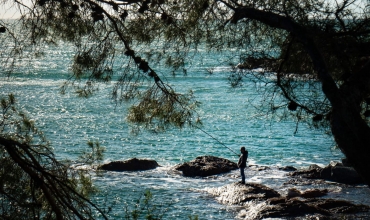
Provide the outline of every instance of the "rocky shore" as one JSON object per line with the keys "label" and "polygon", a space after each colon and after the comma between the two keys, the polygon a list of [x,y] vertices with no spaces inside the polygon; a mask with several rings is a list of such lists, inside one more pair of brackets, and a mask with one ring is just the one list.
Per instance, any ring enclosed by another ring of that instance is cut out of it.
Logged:
{"label": "rocky shore", "polygon": [[282,195],[273,189],[260,184],[250,183],[243,184],[239,183],[234,183],[221,187],[207,189],[207,192],[214,196],[219,202],[228,205],[236,205],[240,206],[240,210],[238,214],[238,218],[245,219],[283,218],[286,219],[348,219],[355,218],[356,214],[369,212],[370,207],[365,205],[358,205],[347,201],[339,200],[315,198],[325,195],[325,191],[324,193],[317,190],[311,190],[304,192],[294,189],[294,195],[292,198],[292,194]]}
{"label": "rocky shore", "polygon": [[[272,170],[277,170],[281,173],[286,173],[286,181],[279,186],[269,186],[254,182],[248,182],[245,184],[238,183],[236,176],[230,178],[236,178],[235,182],[225,184],[219,187],[207,188],[201,191],[215,198],[220,203],[225,205],[234,207],[237,219],[264,219],[268,218],[291,219],[370,219],[370,206],[351,202],[345,199],[332,198],[333,190],[333,185],[343,188],[360,186],[366,188],[360,177],[353,168],[345,164],[337,162],[332,162],[324,168],[317,165],[312,165],[305,169],[298,170],[293,167],[282,167],[278,168],[274,167],[252,165],[247,168],[247,172],[253,172],[261,174],[266,173]],[[216,178],[220,175],[224,176],[233,170],[238,169],[235,163],[226,159],[209,156],[200,156],[191,161],[170,168],[178,174],[190,178],[207,178],[211,177]],[[100,166],[100,169],[115,171],[136,171],[141,170],[154,169],[159,166],[157,162],[150,160],[134,158],[126,161],[116,161]]]}
{"label": "rocky shore", "polygon": [[330,164],[323,168],[320,167],[316,165],[312,165],[307,168],[309,169],[298,170],[291,173],[289,175],[293,177],[303,178],[310,179],[321,179],[334,182],[346,184],[364,184],[364,182],[359,175],[353,168],[342,163],[336,162],[331,162]]}

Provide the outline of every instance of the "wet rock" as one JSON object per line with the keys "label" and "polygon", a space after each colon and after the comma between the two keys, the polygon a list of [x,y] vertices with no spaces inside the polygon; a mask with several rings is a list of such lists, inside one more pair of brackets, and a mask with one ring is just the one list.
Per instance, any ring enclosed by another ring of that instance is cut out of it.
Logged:
{"label": "wet rock", "polygon": [[101,165],[98,169],[110,171],[138,171],[154,169],[159,166],[157,162],[154,160],[133,158],[125,161],[115,161],[105,164]]}
{"label": "wet rock", "polygon": [[353,167],[349,167],[345,166],[341,163],[332,163],[322,169],[321,174],[321,178],[327,180],[340,183],[349,184],[360,184],[365,182],[362,179]]}
{"label": "wet rock", "polygon": [[364,219],[370,219],[370,206],[354,204],[350,202],[342,200],[312,198],[326,195],[329,191],[325,189],[310,189],[302,192],[294,188],[290,189],[291,193],[290,196],[283,197],[273,189],[260,184],[252,183],[243,184],[239,183],[233,183],[221,187],[213,188],[206,188],[207,192],[216,198],[220,203],[228,205],[235,205],[240,206],[239,212],[237,217],[240,219],[244,219],[248,220],[273,218],[298,220],[307,219],[326,219],[330,220],[339,219],[357,219],[358,216],[365,217]]}
{"label": "wet rock", "polygon": [[264,200],[276,197],[280,197],[280,194],[274,190],[270,188],[260,184],[252,183],[240,184],[242,183],[233,183],[217,188],[207,188],[206,191],[215,197],[220,203],[230,205],[242,205],[247,202],[254,200]]}
{"label": "wet rock", "polygon": [[295,188],[292,188],[288,189],[287,195],[286,197],[290,198],[299,197],[301,196],[301,192],[297,189]]}
{"label": "wet rock", "polygon": [[325,183],[325,181],[321,179],[314,179],[298,178],[294,178],[290,179],[282,185],[293,185],[300,186],[311,185],[309,186],[321,185]]}
{"label": "wet rock", "polygon": [[275,199],[275,198],[268,201],[269,206],[266,206],[264,210],[261,210],[260,215],[260,219],[267,218],[288,218],[302,216],[302,217],[308,214],[318,214],[326,216],[327,216],[331,214],[327,210],[316,207],[306,202],[299,199],[295,199],[279,198]]}
{"label": "wet rock", "polygon": [[336,219],[340,218],[347,219],[345,216],[349,217],[351,214],[363,212],[368,212],[370,207],[363,205],[358,205],[345,201],[341,200],[325,199],[307,199],[305,200],[293,198],[294,199],[284,198],[270,198],[268,202],[264,209],[260,211],[259,219],[268,218],[284,218],[301,217],[296,219],[306,218],[307,216],[311,216],[315,219]]}
{"label": "wet rock", "polygon": [[210,156],[200,156],[202,157],[197,157],[195,160],[178,165],[174,167],[175,170],[180,171],[182,172],[184,176],[191,177],[204,177],[228,172],[232,170],[238,169],[237,164],[234,162],[230,161],[226,159]]}
{"label": "wet rock", "polygon": [[290,198],[297,197],[308,198],[312,198],[321,197],[327,195],[328,191],[327,189],[319,190],[321,189],[309,189],[302,192],[295,188],[290,188],[292,189],[288,189],[287,196],[285,197]]}
{"label": "wet rock", "polygon": [[301,193],[301,197],[306,198],[312,198],[321,197],[327,195],[328,191],[327,189],[321,189],[323,190],[317,189],[309,189],[307,190],[306,190]]}
{"label": "wet rock", "polygon": [[320,174],[322,170],[322,168],[317,165],[310,165],[308,169],[304,169],[296,171],[293,172],[289,174],[290,176],[295,177],[301,177],[309,179],[319,179],[321,178]]}
{"label": "wet rock", "polygon": [[250,170],[257,171],[263,171],[271,169],[270,167],[266,166],[251,165],[248,166]]}
{"label": "wet rock", "polygon": [[297,170],[295,167],[291,166],[284,166],[286,167],[282,167],[278,169],[280,170],[288,172],[292,172]]}
{"label": "wet rock", "polygon": [[296,171],[290,173],[290,176],[295,177],[301,177],[309,179],[322,179],[339,183],[348,184],[359,184],[364,183],[364,182],[356,171],[351,167],[345,166],[341,163],[335,162],[331,162],[329,165],[324,168],[322,168],[316,165],[312,165],[307,169]]}

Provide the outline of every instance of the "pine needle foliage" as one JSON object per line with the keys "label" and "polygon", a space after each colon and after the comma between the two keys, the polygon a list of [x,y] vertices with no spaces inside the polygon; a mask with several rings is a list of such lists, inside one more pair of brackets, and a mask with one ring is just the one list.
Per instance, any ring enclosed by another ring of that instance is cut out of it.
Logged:
{"label": "pine needle foliage", "polygon": [[[130,109],[128,121],[161,128],[171,125],[180,126],[197,122],[199,117],[194,107],[197,103],[191,93],[179,93],[166,82],[166,75],[156,72],[155,65],[164,65],[176,72],[186,73],[186,64],[198,49],[215,50],[221,52],[225,50],[234,51],[240,65],[229,76],[230,86],[239,87],[246,77],[255,77],[256,81],[265,79],[252,70],[260,67],[264,72],[260,74],[278,73],[276,81],[266,82],[273,86],[267,92],[283,98],[271,99],[265,98],[264,109],[281,118],[294,116],[298,121],[306,121],[317,127],[329,128],[331,104],[320,91],[320,86],[316,82],[320,78],[311,55],[302,37],[310,39],[324,60],[329,74],[337,84],[341,85],[360,68],[370,54],[368,48],[368,2],[362,0],[333,2],[321,0],[289,1],[259,1],[253,0],[243,1],[225,0],[166,1],[158,0],[112,1],[98,0],[34,0],[29,6],[16,0],[12,3],[14,7],[18,7],[22,16],[17,22],[9,23],[2,21],[0,39],[11,47],[4,48],[3,72],[10,73],[17,67],[17,60],[25,56],[40,55],[45,45],[57,45],[61,41],[74,45],[75,51],[71,66],[72,76],[61,89],[62,93],[72,84],[79,96],[86,97],[91,96],[96,90],[97,83],[115,81],[115,86],[111,96],[117,103],[134,99],[137,104]],[[296,103],[300,111],[290,111],[287,105],[292,102]],[[305,88],[298,80],[308,82],[309,87]],[[316,115],[323,115],[322,120]],[[234,67],[239,63],[231,63]]]}
{"label": "pine needle foliage", "polygon": [[34,122],[23,113],[17,110],[15,98],[12,94],[7,97],[1,99],[0,140],[0,211],[0,219],[91,219],[95,218],[96,212],[105,217],[104,213],[94,204],[88,200],[88,197],[94,189],[87,173],[77,170],[71,169],[68,163],[63,163],[57,160],[48,141],[47,141],[42,132],[35,127]]}

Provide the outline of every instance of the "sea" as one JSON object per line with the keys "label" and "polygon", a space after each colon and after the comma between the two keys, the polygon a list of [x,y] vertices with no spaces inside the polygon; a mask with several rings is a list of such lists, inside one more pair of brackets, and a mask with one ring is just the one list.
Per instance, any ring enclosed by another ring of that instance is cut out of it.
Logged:
{"label": "sea", "polygon": [[[128,108],[136,102],[117,103],[110,98],[115,81],[99,84],[97,91],[89,98],[79,98],[71,86],[64,95],[60,93],[60,88],[70,77],[70,65],[74,51],[73,47],[60,41],[59,46],[44,47],[44,56],[19,62],[15,72],[9,77],[1,74],[0,87],[0,97],[13,92],[17,100],[18,107],[29,115],[50,141],[57,158],[63,160],[79,161],[79,156],[88,149],[87,141],[97,141],[106,148],[103,163],[134,158],[156,160],[161,167],[153,170],[136,172],[108,172],[96,173],[91,170],[92,180],[98,191],[92,195],[91,199],[108,212],[109,219],[128,219],[131,212],[136,209],[143,213],[138,219],[145,219],[144,194],[149,191],[153,197],[149,201],[152,212],[162,219],[236,219],[239,207],[221,204],[206,192],[207,188],[219,187],[241,180],[237,170],[228,173],[205,178],[187,178],[172,170],[174,166],[194,159],[199,156],[209,155],[228,159],[237,163],[240,146],[245,146],[249,152],[248,165],[267,166],[271,169],[263,170],[246,169],[246,181],[267,185],[282,193],[286,192],[288,186],[284,183],[288,181],[287,173],[277,168],[291,166],[298,168],[304,168],[314,164],[324,167],[332,161],[340,161],[344,156],[335,146],[333,138],[322,130],[315,129],[304,123],[297,123],[296,119],[288,117],[284,119],[266,114],[257,106],[265,97],[269,85],[260,85],[252,79],[245,78],[241,87],[231,88],[228,78],[232,70],[229,65],[232,54],[227,51],[209,52],[200,49],[186,64],[187,74],[172,74],[171,70],[160,64],[154,66],[155,70],[176,90],[182,92],[192,91],[196,99],[201,103],[197,111],[203,124],[201,129],[190,127],[179,128],[171,127],[164,131],[151,130],[141,126],[128,123],[126,119]],[[370,190],[365,186],[345,186],[329,184],[330,192],[327,197],[346,199],[356,203],[369,204]],[[97,213],[96,218],[102,219]]]}

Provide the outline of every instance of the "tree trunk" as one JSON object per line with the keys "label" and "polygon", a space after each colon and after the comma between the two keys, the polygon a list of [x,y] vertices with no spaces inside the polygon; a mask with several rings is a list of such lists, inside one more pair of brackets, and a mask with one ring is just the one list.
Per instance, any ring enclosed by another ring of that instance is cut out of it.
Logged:
{"label": "tree trunk", "polygon": [[336,142],[343,153],[344,153],[348,160],[370,188],[370,129],[358,114],[354,115],[348,111],[346,111],[346,107],[342,109],[333,109],[331,121],[331,128]]}
{"label": "tree trunk", "polygon": [[361,117],[361,108],[360,106],[364,99],[367,98],[370,92],[370,62],[369,62],[357,72],[352,75],[347,82],[343,84],[337,92],[339,99],[333,102],[332,103],[333,109],[331,121],[331,129],[338,146],[358,173],[359,173],[370,188],[370,128],[365,119]]}
{"label": "tree trunk", "polygon": [[[275,28],[286,30],[298,38],[311,58],[316,71],[322,84],[322,90],[332,105],[331,129],[338,146],[352,164],[354,168],[362,177],[370,188],[370,129],[366,122],[361,116],[361,112],[360,104],[370,93],[370,62],[366,65],[358,72],[353,74],[351,78],[339,88],[326,68],[326,64],[317,46],[310,35],[305,28],[287,17],[270,12],[263,11],[253,8],[242,7],[234,9],[235,13],[233,17],[233,22],[245,18],[256,20]],[[320,34],[321,30],[311,30],[312,32],[316,31]]]}

